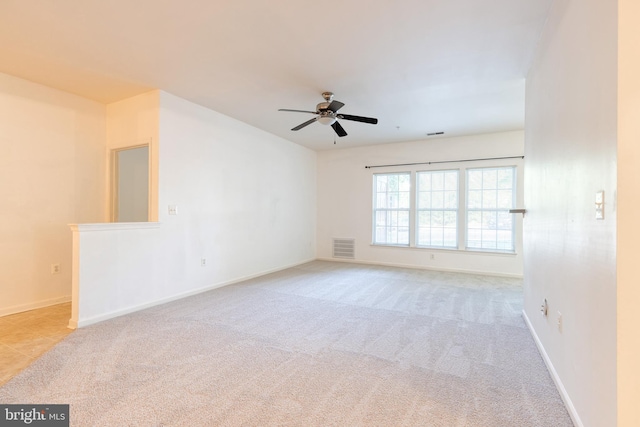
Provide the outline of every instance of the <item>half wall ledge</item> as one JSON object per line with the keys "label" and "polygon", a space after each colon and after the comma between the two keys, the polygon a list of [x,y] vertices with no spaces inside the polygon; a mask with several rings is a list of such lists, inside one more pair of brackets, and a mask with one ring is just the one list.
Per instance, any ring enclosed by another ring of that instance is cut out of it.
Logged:
{"label": "half wall ledge", "polygon": [[[120,223],[103,223],[69,224],[72,234],[72,291],[71,295],[72,307],[72,314],[68,325],[70,329],[75,329],[82,325],[84,319],[89,318],[106,309],[103,305],[109,302],[111,296],[109,292],[117,292],[117,289],[110,289],[109,283],[113,283],[108,274],[102,274],[97,277],[93,272],[98,264],[107,260],[116,261],[123,252],[121,245],[127,246],[125,241],[135,239],[137,234],[143,233],[140,237],[149,236],[145,230],[160,229],[161,222],[122,222]],[[100,232],[100,241],[113,242],[113,245],[102,245],[98,248],[91,244],[87,247],[83,247],[82,242],[89,243],[96,239],[88,237],[92,235],[98,237],[94,232]],[[144,251],[145,247],[141,247],[139,251]]]}

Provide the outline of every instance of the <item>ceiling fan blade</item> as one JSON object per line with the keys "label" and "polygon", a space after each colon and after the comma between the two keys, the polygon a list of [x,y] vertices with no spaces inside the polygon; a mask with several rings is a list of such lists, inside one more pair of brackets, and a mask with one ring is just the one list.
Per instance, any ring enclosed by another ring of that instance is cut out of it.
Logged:
{"label": "ceiling fan blade", "polygon": [[359,116],[349,115],[344,114],[340,114],[337,116],[341,119],[342,119],[360,122],[372,124],[377,124],[379,119],[375,118],[371,118]]}
{"label": "ceiling fan blade", "polygon": [[303,123],[291,129],[292,131],[296,131],[301,129],[309,125],[318,120],[318,117],[316,117]]}
{"label": "ceiling fan blade", "polygon": [[343,137],[347,135],[347,133],[341,125],[340,125],[338,121],[336,121],[331,125],[332,127],[338,135],[339,137]]}
{"label": "ceiling fan blade", "polygon": [[317,112],[309,111],[305,110],[287,109],[280,109],[277,111],[294,112],[301,112],[306,113],[317,114]]}
{"label": "ceiling fan blade", "polygon": [[327,108],[329,110],[334,112],[335,113],[336,112],[346,104],[335,100],[331,102]]}

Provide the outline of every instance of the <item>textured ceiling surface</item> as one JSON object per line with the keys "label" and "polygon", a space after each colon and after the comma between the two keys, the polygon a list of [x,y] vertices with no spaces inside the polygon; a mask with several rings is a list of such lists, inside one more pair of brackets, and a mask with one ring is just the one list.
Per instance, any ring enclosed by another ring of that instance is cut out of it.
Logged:
{"label": "textured ceiling surface", "polygon": [[[119,100],[153,89],[164,90],[315,150],[427,139],[426,133],[443,132],[448,136],[522,129],[524,124],[524,80],[553,0],[357,0],[336,2],[231,0],[119,0],[101,1],[45,0],[34,2],[19,0],[0,1],[0,71],[105,103]],[[313,117],[305,113],[279,112],[279,108],[314,110],[324,91],[333,91],[336,99],[345,103],[340,113],[379,118],[377,125],[341,120],[349,136],[338,138],[330,127],[317,122],[294,133],[291,128]]]}

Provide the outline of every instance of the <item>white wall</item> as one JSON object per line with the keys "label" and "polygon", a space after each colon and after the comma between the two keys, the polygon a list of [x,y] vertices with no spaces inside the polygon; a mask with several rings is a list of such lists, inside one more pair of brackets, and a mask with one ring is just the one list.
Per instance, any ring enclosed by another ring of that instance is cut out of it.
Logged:
{"label": "white wall", "polygon": [[[291,142],[259,130],[243,123],[163,92],[161,98],[160,145],[160,221],[180,240],[188,245],[168,249],[174,254],[176,262],[183,263],[188,274],[195,263],[199,272],[200,257],[207,256],[214,280],[206,279],[208,283],[221,282],[298,263],[315,258],[316,196],[316,153]],[[179,216],[169,216],[166,209],[169,204],[178,206]]]}
{"label": "white wall", "polygon": [[[332,238],[356,238],[355,254],[357,262],[408,266],[413,267],[522,276],[522,243],[520,238],[516,244],[516,254],[492,254],[476,252],[372,246],[372,177],[374,173],[504,165],[519,165],[517,197],[521,206],[523,200],[522,159],[479,162],[455,163],[440,165],[407,166],[366,170],[364,166],[451,160],[519,156],[523,155],[523,131],[516,131],[451,138],[441,138],[422,141],[324,151],[318,152],[318,211],[317,252],[319,258],[332,258]],[[516,215],[517,234],[521,234],[522,216]],[[430,259],[430,254],[434,254],[435,259]]]}
{"label": "white wall", "polygon": [[[525,312],[578,425],[593,426],[616,426],[616,144],[617,2],[605,0],[559,1],[554,4],[527,81],[525,145],[525,204],[528,211],[524,226],[525,280]],[[605,220],[595,220],[595,192],[605,190]],[[544,298],[549,302],[549,318],[543,318],[539,309]],[[562,332],[557,327],[558,312],[562,313]]]}
{"label": "white wall", "polygon": [[[312,151],[167,93],[159,92],[159,225],[150,224],[123,228],[117,224],[80,227],[79,246],[79,310],[72,324],[85,325],[154,304],[315,259],[316,199],[316,154]],[[168,215],[168,205],[178,205],[178,215]],[[201,266],[201,258],[206,258],[207,266]]]}
{"label": "white wall", "polygon": [[617,335],[618,363],[618,426],[639,426],[640,424],[640,318],[640,245],[640,226],[638,226],[638,214],[640,210],[640,58],[640,32],[637,25],[640,20],[640,3],[636,0],[618,0],[618,158],[617,263],[617,295],[618,331]]}
{"label": "white wall", "polygon": [[[0,213],[0,315],[23,311],[69,300],[71,293],[71,238],[67,224],[78,222],[97,222],[105,220],[105,108],[102,104],[0,73],[0,197],[2,205]],[[52,263],[60,263],[60,274],[51,275]]]}

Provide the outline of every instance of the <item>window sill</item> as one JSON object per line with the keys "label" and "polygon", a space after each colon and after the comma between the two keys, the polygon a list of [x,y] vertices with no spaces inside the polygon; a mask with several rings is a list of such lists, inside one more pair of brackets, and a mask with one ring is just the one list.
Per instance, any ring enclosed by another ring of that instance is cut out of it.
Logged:
{"label": "window sill", "polygon": [[427,251],[433,252],[454,253],[474,255],[509,257],[514,257],[519,254],[516,252],[506,252],[486,250],[470,249],[445,248],[427,247],[408,246],[402,245],[393,245],[373,244],[373,243],[369,246],[377,248],[397,248],[406,250]]}

